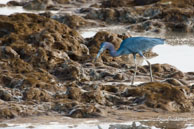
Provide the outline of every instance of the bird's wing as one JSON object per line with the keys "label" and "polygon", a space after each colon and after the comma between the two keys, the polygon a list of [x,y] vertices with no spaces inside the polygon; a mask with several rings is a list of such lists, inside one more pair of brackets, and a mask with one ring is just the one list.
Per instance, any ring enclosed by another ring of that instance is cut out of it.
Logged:
{"label": "bird's wing", "polygon": [[150,49],[156,45],[163,44],[164,44],[164,39],[156,38],[139,37],[132,37],[134,38],[129,38],[123,41],[121,45],[121,48],[125,49],[123,48],[127,49],[133,53],[138,53],[149,50]]}

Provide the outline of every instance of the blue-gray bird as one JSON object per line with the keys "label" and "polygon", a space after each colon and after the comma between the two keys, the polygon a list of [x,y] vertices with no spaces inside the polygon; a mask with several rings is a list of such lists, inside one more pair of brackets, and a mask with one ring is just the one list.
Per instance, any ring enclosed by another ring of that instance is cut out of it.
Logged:
{"label": "blue-gray bird", "polygon": [[135,66],[135,70],[131,83],[133,85],[136,74],[137,69],[136,58],[136,54],[138,54],[145,59],[149,66],[150,70],[150,77],[151,83],[153,80],[151,64],[144,56],[143,53],[144,52],[152,48],[157,45],[166,43],[164,39],[157,38],[141,37],[131,37],[122,41],[122,42],[119,49],[116,52],[114,45],[111,43],[107,42],[103,42],[100,47],[100,49],[96,57],[95,62],[96,60],[104,50],[108,49],[112,57],[115,57],[123,55],[133,54]]}

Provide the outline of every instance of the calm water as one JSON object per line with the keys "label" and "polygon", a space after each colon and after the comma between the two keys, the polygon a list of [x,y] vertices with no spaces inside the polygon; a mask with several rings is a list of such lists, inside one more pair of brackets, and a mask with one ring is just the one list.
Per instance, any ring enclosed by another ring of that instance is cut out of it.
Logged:
{"label": "calm water", "polygon": [[[175,66],[182,71],[187,72],[194,71],[194,61],[192,61],[192,60],[194,53],[194,47],[193,47],[186,45],[178,45],[176,46],[166,45],[165,45],[156,46],[153,50],[155,52],[159,54],[160,55],[156,57],[151,59],[150,60],[151,63],[167,63],[171,65]],[[146,64],[145,61],[144,64]]]}
{"label": "calm water", "polygon": [[4,128],[5,129],[27,129],[31,128],[36,129],[132,129],[130,128],[137,129],[184,129],[192,129],[194,128],[193,124],[188,123],[190,122],[182,121],[145,121],[133,122],[115,123],[97,123],[90,121],[79,124],[63,124],[56,122],[49,123],[44,125],[44,124],[39,125],[37,124],[8,124],[8,127]]}

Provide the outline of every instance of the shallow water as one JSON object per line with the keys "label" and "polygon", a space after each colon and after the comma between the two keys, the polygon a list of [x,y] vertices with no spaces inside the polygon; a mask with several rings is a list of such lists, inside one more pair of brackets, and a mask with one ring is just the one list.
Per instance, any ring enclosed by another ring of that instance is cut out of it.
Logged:
{"label": "shallow water", "polygon": [[[0,10],[0,14],[3,15],[10,15],[16,13],[33,13],[32,11],[28,11],[24,9],[22,8],[24,7],[19,6],[16,6],[12,7],[1,7]],[[37,12],[34,11],[34,13],[37,13]]]}
{"label": "shallow water", "polygon": [[[0,0],[0,4],[7,4],[7,2],[11,1],[11,0]],[[14,1],[17,1],[17,0]],[[19,1],[19,0],[18,1]]]}
{"label": "shallow water", "polygon": [[184,128],[185,129],[193,129],[194,127],[190,122],[184,121],[179,121],[173,120],[175,121],[164,120],[160,120],[162,121],[136,121],[132,122],[114,123],[116,122],[110,123],[100,123],[91,121],[87,121],[81,124],[70,124],[54,122],[51,122],[47,124],[29,124],[31,123],[25,124],[8,124],[8,127],[3,128],[6,129],[27,129],[31,128],[36,129],[56,129],[54,128],[61,129],[131,129],[129,128],[138,129],[168,129],[173,128],[180,129]]}
{"label": "shallow water", "polygon": [[[4,7],[0,7],[0,15],[9,15],[17,13],[35,13],[36,14],[46,12],[44,11],[40,11],[30,10],[26,10],[21,6],[6,6]],[[0,4],[6,4],[8,2],[12,0],[0,0]],[[49,11],[52,13],[56,13],[59,11]],[[21,1],[19,0],[14,0],[17,1]]]}
{"label": "shallow water", "polygon": [[[194,72],[194,61],[192,61],[192,60],[194,53],[194,47],[193,47],[186,45],[179,45],[175,46],[167,45],[159,45],[161,46],[156,46],[153,50],[153,52],[155,52],[160,55],[156,57],[151,59],[150,60],[151,63],[161,63],[159,64],[167,63],[174,66],[180,70],[184,72]],[[146,62],[143,63],[146,64]]]}

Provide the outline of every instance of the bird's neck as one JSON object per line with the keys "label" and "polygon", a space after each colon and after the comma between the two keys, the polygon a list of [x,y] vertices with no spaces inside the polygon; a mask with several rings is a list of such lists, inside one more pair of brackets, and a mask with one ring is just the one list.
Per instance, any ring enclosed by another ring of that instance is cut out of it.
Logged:
{"label": "bird's neck", "polygon": [[107,47],[108,45],[107,49],[109,50],[111,56],[115,57],[120,56],[120,54],[117,50],[116,52],[114,45],[110,43],[107,43]]}

